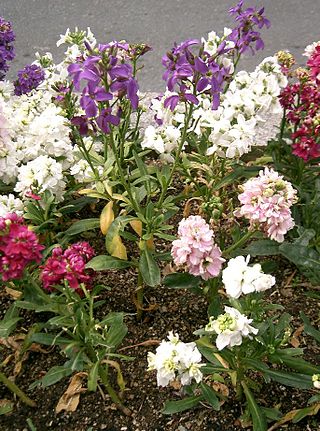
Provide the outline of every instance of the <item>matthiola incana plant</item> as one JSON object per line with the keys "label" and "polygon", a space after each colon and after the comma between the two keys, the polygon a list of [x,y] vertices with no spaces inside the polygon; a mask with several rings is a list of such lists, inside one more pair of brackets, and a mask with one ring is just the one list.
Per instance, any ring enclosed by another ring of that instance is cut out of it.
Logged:
{"label": "matthiola incana plant", "polygon": [[[180,400],[168,401],[165,405],[163,413],[170,414],[196,406],[200,403],[206,403],[215,410],[219,410],[225,397],[219,390],[217,384],[232,385],[238,400],[246,399],[245,409],[241,421],[251,419],[254,431],[268,430],[267,423],[271,418],[271,411],[259,405],[259,393],[262,387],[256,376],[263,377],[266,385],[272,380],[290,386],[307,389],[313,385],[317,388],[318,376],[314,374],[318,368],[302,359],[303,350],[290,347],[288,343],[292,332],[290,324],[292,317],[286,313],[278,314],[284,308],[271,303],[263,298],[276,282],[275,277],[263,272],[260,264],[249,265],[250,256],[239,256],[229,260],[222,272],[222,293],[220,306],[209,315],[209,320],[205,327],[194,332],[200,337],[196,342],[186,343],[197,353],[187,355],[190,360],[187,366],[180,365],[180,344],[183,351],[185,345],[176,337],[169,333],[169,342],[162,341],[155,354],[148,353],[149,371],[156,370],[158,386],[165,386],[176,380],[181,381],[181,395],[188,396]],[[187,367],[189,378],[184,382],[179,372],[184,373]],[[311,412],[311,407],[302,412],[302,417]],[[275,409],[272,414],[277,414]]]}
{"label": "matthiola incana plant", "polygon": [[[87,262],[94,256],[95,252],[87,242],[76,242],[63,251],[61,247],[55,247],[52,252],[52,256],[47,258],[40,267],[40,272],[31,269],[43,259],[42,253],[45,247],[39,243],[37,236],[23,221],[22,217],[10,213],[0,219],[0,286],[5,287],[13,287],[20,292],[19,296],[2,323],[8,334],[17,324],[20,319],[16,310],[20,308],[38,312],[51,312],[51,317],[45,322],[38,321],[30,330],[28,343],[36,342],[51,346],[58,346],[66,360],[63,366],[53,366],[40,381],[34,382],[33,387],[40,385],[47,387],[76,372],[85,371],[88,377],[88,391],[95,391],[98,385],[103,384],[109,395],[124,413],[128,414],[129,410],[123,406],[121,399],[110,383],[108,370],[110,366],[116,369],[120,391],[124,391],[124,383],[119,365],[113,357],[127,358],[114,352],[127,333],[127,328],[123,321],[123,313],[108,313],[100,320],[94,317],[94,310],[102,303],[95,300],[105,286],[94,285],[94,271],[85,268]],[[4,383],[26,403],[32,406],[36,405],[22,391],[9,381],[0,372],[0,380]]]}

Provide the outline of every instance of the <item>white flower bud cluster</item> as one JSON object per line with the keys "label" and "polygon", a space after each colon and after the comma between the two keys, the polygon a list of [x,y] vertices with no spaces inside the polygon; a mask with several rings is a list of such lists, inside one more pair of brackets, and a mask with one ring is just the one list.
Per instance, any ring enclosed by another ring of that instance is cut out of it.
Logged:
{"label": "white flower bud cluster", "polygon": [[171,331],[168,336],[168,341],[163,340],[156,350],[155,354],[151,352],[148,353],[148,371],[155,370],[157,371],[157,384],[164,387],[174,380],[178,379],[183,386],[190,385],[193,379],[198,383],[202,380],[203,374],[202,376],[201,368],[204,364],[201,363],[201,355],[194,342],[186,343],[180,341],[178,334],[175,334]]}

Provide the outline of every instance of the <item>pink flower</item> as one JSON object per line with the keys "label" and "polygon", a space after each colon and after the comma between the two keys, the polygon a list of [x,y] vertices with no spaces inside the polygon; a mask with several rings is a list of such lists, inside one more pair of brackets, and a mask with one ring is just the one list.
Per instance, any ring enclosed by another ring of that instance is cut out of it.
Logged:
{"label": "pink flower", "polygon": [[41,278],[43,286],[46,290],[53,291],[55,286],[63,285],[66,280],[70,287],[75,290],[80,294],[82,294],[82,290],[78,287],[81,283],[85,284],[87,288],[91,288],[92,274],[87,270],[85,268],[86,263],[95,255],[93,248],[86,242],[79,242],[70,246],[63,252],[62,247],[57,247],[53,250],[52,255],[41,268],[42,269]]}
{"label": "pink flower", "polygon": [[24,270],[27,265],[32,262],[40,262],[42,257],[41,253],[44,247],[38,243],[38,239],[35,233],[30,230],[24,223],[23,218],[18,216],[14,213],[9,213],[4,217],[0,217],[0,273],[3,281],[7,281],[21,278]]}
{"label": "pink flower", "polygon": [[214,235],[209,226],[203,218],[199,216],[191,216],[186,219],[181,220],[179,224],[178,231],[179,239],[173,241],[171,253],[174,261],[177,266],[186,265],[189,272],[190,273],[196,276],[200,276],[205,280],[218,276],[221,270],[222,264],[225,260],[221,256],[221,251],[214,243],[213,239]]}
{"label": "pink flower", "polygon": [[283,180],[283,177],[271,169],[266,168],[259,172],[259,177],[249,179],[243,186],[244,191],[238,197],[242,205],[239,209],[234,212],[237,217],[243,216],[249,220],[251,227],[255,227],[260,226],[268,237],[278,242],[283,242],[285,233],[295,225],[291,215],[290,207],[297,201],[296,192],[288,181]]}

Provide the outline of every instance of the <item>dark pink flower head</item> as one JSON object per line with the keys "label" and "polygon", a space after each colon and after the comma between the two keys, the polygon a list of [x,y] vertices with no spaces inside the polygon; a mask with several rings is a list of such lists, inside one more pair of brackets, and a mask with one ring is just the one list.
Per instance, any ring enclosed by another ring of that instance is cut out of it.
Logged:
{"label": "dark pink flower head", "polygon": [[36,234],[30,230],[24,223],[23,218],[13,213],[9,213],[4,217],[0,217],[0,273],[3,281],[7,281],[15,279],[21,278],[24,270],[27,265],[32,262],[40,262],[42,257],[41,253],[44,248],[45,247],[39,244]]}
{"label": "dark pink flower head", "polygon": [[85,267],[86,263],[95,255],[93,248],[86,242],[79,242],[72,245],[63,251],[61,247],[57,247],[53,250],[52,255],[41,268],[42,269],[41,278],[43,286],[46,290],[53,291],[55,286],[64,285],[64,282],[68,282],[69,287],[76,290],[80,294],[82,294],[82,290],[78,287],[82,283],[86,284],[86,288],[91,288],[92,274],[90,270],[86,270]]}

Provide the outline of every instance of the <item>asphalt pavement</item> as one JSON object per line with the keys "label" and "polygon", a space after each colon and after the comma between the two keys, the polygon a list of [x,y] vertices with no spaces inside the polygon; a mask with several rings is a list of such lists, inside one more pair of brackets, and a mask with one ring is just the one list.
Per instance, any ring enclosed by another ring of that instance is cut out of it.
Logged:
{"label": "asphalt pavement", "polygon": [[[37,50],[41,53],[51,51],[56,61],[61,61],[63,54],[63,46],[57,49],[56,44],[60,34],[64,34],[67,28],[74,29],[76,25],[81,29],[85,29],[89,26],[99,42],[104,43],[113,40],[125,39],[130,42],[145,42],[152,47],[153,51],[145,55],[145,66],[141,73],[140,88],[145,91],[163,91],[161,56],[171,48],[174,41],[179,42],[189,38],[200,38],[213,30],[221,32],[225,26],[232,27],[233,21],[226,11],[235,4],[237,0],[78,0],[0,0],[0,15],[12,22],[16,36],[16,49],[17,55],[11,67],[9,78],[13,79],[18,70],[35,59],[34,54]],[[289,50],[296,56],[298,63],[303,64],[304,59],[301,55],[306,45],[320,39],[320,0],[268,0],[262,1],[246,0],[245,5],[265,6],[265,14],[271,21],[271,29],[262,31],[265,49],[254,56],[247,54],[240,65],[242,69],[251,70],[265,57],[271,55],[279,50]]]}

